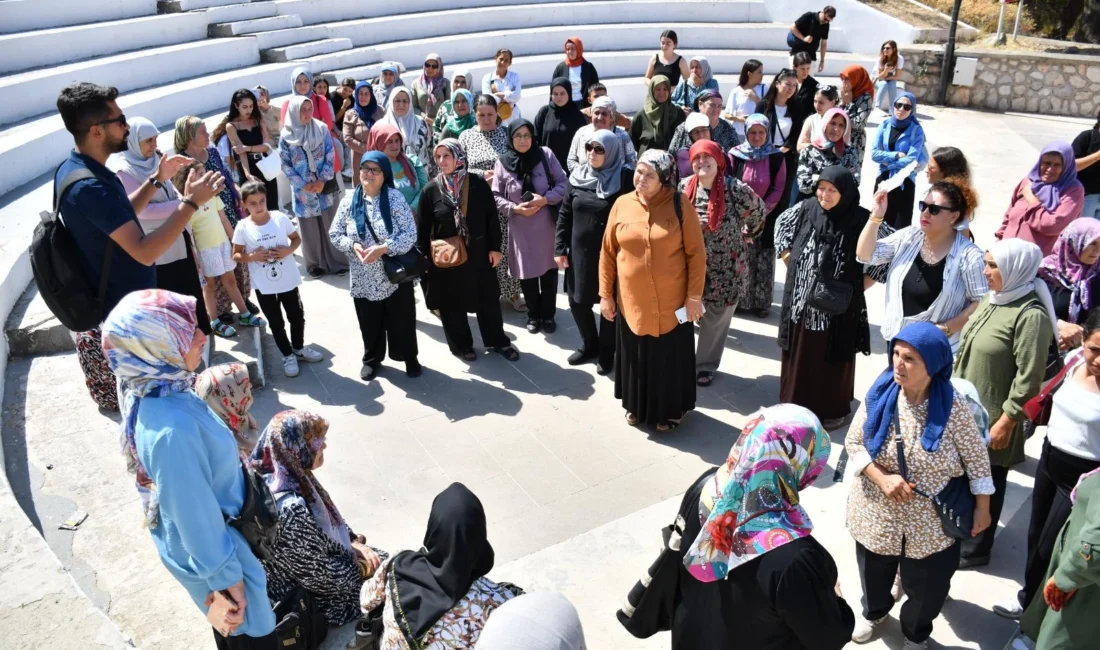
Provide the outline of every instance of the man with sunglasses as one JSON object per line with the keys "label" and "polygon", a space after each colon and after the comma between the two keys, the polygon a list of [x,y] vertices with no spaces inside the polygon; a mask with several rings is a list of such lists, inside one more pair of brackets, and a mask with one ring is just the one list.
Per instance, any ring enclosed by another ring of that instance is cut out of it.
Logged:
{"label": "man with sunglasses", "polygon": [[198,206],[207,203],[221,188],[221,177],[215,172],[190,174],[179,205],[162,226],[146,234],[136,216],[189,159],[179,155],[161,156],[155,172],[131,195],[127,195],[121,182],[105,165],[109,155],[127,150],[129,133],[126,117],[116,103],[118,89],[87,83],[75,83],[62,90],[57,101],[58,110],[67,129],[74,136],[75,148],[55,173],[55,187],[59,188],[73,172],[92,175],[70,184],[58,203],[60,214],[81,253],[83,266],[92,287],[99,287],[106,254],[111,255],[104,308],[104,318],[120,299],[132,291],[156,288],[155,262],[180,236]]}
{"label": "man with sunglasses", "polygon": [[787,36],[787,43],[790,48],[791,64],[794,68],[793,57],[800,52],[805,52],[810,55],[811,62],[817,60],[817,52],[820,45],[821,56],[817,71],[822,73],[824,66],[831,20],[836,17],[836,9],[831,6],[825,6],[820,12],[807,12],[802,15],[790,26],[790,30]]}

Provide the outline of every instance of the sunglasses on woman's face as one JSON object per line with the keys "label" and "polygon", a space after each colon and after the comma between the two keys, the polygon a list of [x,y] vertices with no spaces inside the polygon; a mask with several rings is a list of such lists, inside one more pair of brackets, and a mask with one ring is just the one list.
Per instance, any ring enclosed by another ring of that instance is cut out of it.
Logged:
{"label": "sunglasses on woman's face", "polygon": [[955,212],[955,209],[949,206],[943,206],[924,202],[924,201],[918,202],[918,207],[920,212],[928,211],[929,214],[934,216],[938,215],[941,211]]}
{"label": "sunglasses on woman's face", "polygon": [[424,65],[425,68],[430,69],[438,69],[439,65],[436,63],[426,62]]}
{"label": "sunglasses on woman's face", "polygon": [[365,174],[373,176],[379,175],[383,173],[381,168],[370,166],[365,166],[361,168]]}
{"label": "sunglasses on woman's face", "polygon": [[585,147],[586,152],[593,152],[599,154],[605,154],[605,149],[598,145],[591,143],[587,143]]}
{"label": "sunglasses on woman's face", "polygon": [[906,102],[899,101],[893,104],[894,108],[899,110],[908,111],[912,110],[912,105]]}

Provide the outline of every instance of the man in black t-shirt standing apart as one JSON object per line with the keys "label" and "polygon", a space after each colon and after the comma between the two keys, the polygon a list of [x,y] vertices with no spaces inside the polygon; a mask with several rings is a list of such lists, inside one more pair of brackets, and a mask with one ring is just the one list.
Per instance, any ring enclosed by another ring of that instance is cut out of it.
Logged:
{"label": "man in black t-shirt standing apart", "polygon": [[820,45],[820,59],[817,70],[819,73],[823,71],[827,49],[827,43],[831,21],[836,17],[836,9],[831,6],[825,6],[820,12],[807,12],[800,16],[790,27],[790,31],[787,37],[793,68],[793,57],[800,52],[805,52],[809,54],[811,60],[818,60],[817,52]]}

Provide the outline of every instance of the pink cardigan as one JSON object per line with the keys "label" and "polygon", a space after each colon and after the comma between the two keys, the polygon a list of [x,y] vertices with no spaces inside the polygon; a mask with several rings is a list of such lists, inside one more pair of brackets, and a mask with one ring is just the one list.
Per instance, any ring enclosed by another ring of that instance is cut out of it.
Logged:
{"label": "pink cardigan", "polygon": [[1039,246],[1044,256],[1050,254],[1059,236],[1069,223],[1080,216],[1084,198],[1084,189],[1080,182],[1062,194],[1058,206],[1052,211],[1048,210],[1041,204],[1030,207],[1022,195],[1023,184],[1031,181],[1025,177],[1015,188],[1010,205],[1004,216],[1003,221],[995,236],[998,240],[1006,238],[1018,238],[1032,242]]}
{"label": "pink cardigan", "polygon": [[[175,200],[156,202],[150,201],[142,212],[137,215],[143,231],[147,234],[156,230],[173,214],[181,202],[177,199]],[[186,255],[186,246],[182,235],[155,261],[156,265],[163,265],[184,259]],[[144,183],[146,179],[136,179],[130,174],[124,171],[120,171],[115,174],[122,183],[127,194],[132,194]],[[165,192],[158,190],[154,198],[163,197]],[[185,230],[190,234],[190,226]]]}

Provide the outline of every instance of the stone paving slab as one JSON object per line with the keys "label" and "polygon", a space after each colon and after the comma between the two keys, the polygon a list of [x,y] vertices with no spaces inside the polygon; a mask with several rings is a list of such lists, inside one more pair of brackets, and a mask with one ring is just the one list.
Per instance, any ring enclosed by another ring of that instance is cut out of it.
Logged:
{"label": "stone paving slab", "polygon": [[[262,424],[287,407],[313,410],[330,419],[329,451],[319,475],[349,521],[379,547],[396,550],[420,545],[432,498],[452,481],[465,481],[484,501],[498,563],[493,575],[535,589],[561,589],[579,605],[592,648],[664,648],[668,637],[639,642],[626,634],[612,617],[626,592],[655,555],[659,529],[673,517],[682,492],[706,467],[722,462],[748,413],[774,402],[778,387],[777,313],[766,319],[735,317],[715,385],[699,391],[698,409],[670,436],[626,426],[609,378],[596,376],[593,366],[568,367],[564,361],[579,341],[561,295],[556,334],[531,336],[523,330],[524,317],[504,307],[506,329],[524,356],[514,365],[491,353],[468,365],[448,354],[439,322],[418,303],[419,346],[426,373],[417,380],[405,378],[401,364],[387,363],[378,380],[366,386],[359,378],[361,340],[344,279],[306,280],[302,291],[307,315],[306,340],[327,354],[322,364],[302,364],[301,376],[288,380],[270,359],[269,385],[257,392],[254,413]],[[68,354],[12,361],[7,374],[3,428],[7,468],[14,495],[46,533],[46,539],[76,581],[124,632],[148,649],[210,647],[209,631],[184,593],[162,568],[139,520],[138,500],[118,449],[117,419],[101,414],[86,395],[74,355]],[[1037,146],[1054,135],[1067,138],[1090,124],[954,110],[920,110],[932,147],[949,139],[968,154],[984,201],[973,227],[980,243],[990,241],[1013,186],[1035,160]],[[991,565],[985,572],[958,574],[950,603],[934,634],[938,642],[952,648],[1000,648],[1014,627],[990,613],[988,605],[1015,592],[1021,568],[1037,439],[1028,447],[1032,460],[1012,471],[1005,520]],[[858,603],[859,591],[852,541],[842,525],[847,484],[834,484],[828,471],[805,498],[819,537],[835,556],[849,602]],[[857,396],[886,365],[884,343],[873,326],[874,355],[857,363]],[[91,515],[77,533],[57,534],[54,523],[78,507]],[[871,648],[901,647],[896,621]],[[882,323],[882,287],[870,291],[871,323]],[[862,186],[867,204],[875,172],[867,165]],[[337,630],[326,645],[336,648],[351,631]],[[782,290],[782,269],[777,273],[776,300]]]}

